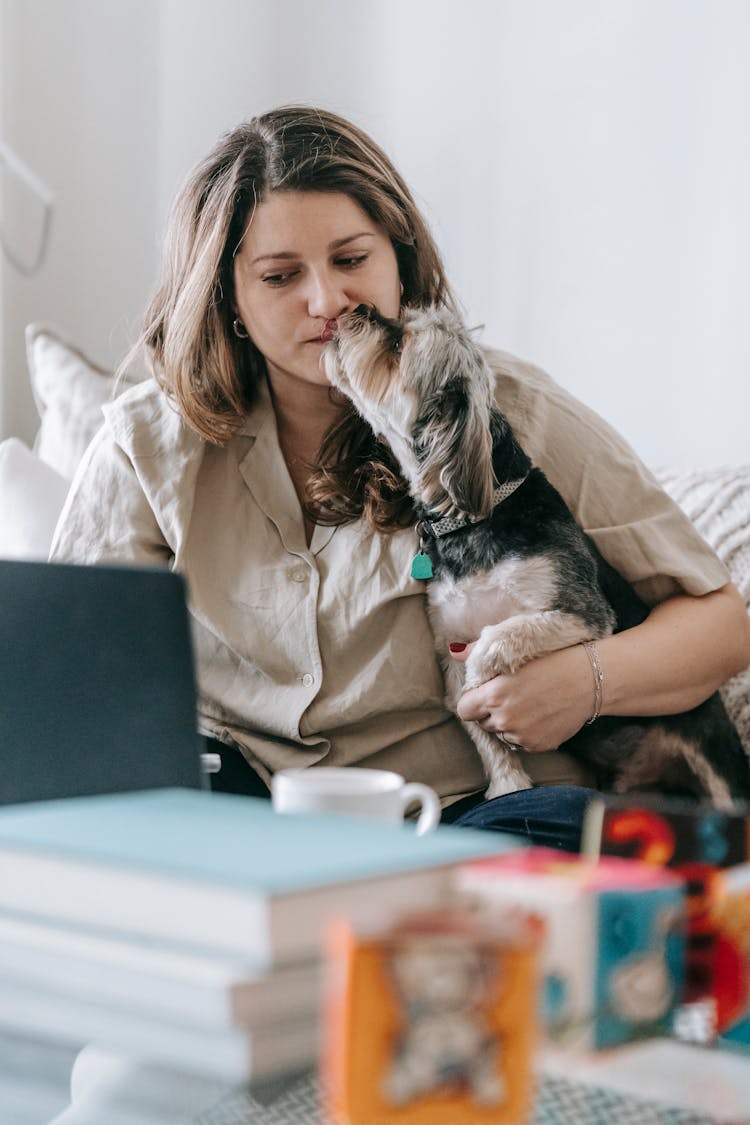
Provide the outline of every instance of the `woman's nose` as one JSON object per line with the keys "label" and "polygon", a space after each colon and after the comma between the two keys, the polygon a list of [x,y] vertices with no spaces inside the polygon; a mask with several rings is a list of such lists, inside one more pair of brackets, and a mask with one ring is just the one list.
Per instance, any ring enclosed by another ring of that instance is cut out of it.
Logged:
{"label": "woman's nose", "polygon": [[347,309],[350,302],[345,288],[338,277],[328,272],[310,274],[307,298],[309,316],[316,318],[332,319],[340,315]]}

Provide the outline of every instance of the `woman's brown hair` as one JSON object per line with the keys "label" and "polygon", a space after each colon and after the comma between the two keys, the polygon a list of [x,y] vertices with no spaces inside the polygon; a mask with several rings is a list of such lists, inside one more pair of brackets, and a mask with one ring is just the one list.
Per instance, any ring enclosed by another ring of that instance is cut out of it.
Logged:
{"label": "woman's brown hair", "polygon": [[[388,157],[362,130],[333,113],[308,107],[289,106],[272,110],[235,128],[192,170],[177,197],[168,224],[162,278],[146,312],[143,333],[134,350],[145,349],[155,376],[190,426],[206,440],[223,445],[240,429],[265,370],[263,358],[250,341],[234,334],[234,257],[256,205],[276,191],[338,191],[351,197],[388,235],[396,252],[405,305],[455,304],[436,246],[410,192]],[[363,516],[378,530],[389,530],[408,521],[410,509],[407,492],[394,458],[351,407],[344,407],[340,421],[325,435],[308,487],[310,512],[318,522],[338,524]]]}

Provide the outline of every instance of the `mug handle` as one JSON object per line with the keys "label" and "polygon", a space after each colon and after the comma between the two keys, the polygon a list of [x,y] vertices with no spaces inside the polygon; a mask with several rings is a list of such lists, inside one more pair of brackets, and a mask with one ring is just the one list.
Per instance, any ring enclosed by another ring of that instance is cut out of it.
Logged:
{"label": "mug handle", "polygon": [[421,809],[416,826],[416,835],[422,835],[434,829],[440,821],[441,815],[441,807],[438,796],[433,789],[423,783],[407,783],[400,789],[400,797],[402,805],[402,813],[414,800],[419,801]]}

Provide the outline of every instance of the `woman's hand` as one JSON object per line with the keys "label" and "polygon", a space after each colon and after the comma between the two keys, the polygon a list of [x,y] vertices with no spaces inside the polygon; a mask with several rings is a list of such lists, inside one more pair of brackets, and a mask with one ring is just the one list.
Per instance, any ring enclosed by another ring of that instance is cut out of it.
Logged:
{"label": "woman's hand", "polygon": [[[734,586],[730,584],[704,596],[677,595],[653,607],[642,624],[596,642],[603,671],[602,714],[655,716],[688,711],[709,697],[720,685],[750,663],[750,622],[743,600]],[[536,658],[512,675],[499,676],[462,694],[457,710],[461,718],[474,721],[531,751],[552,750],[568,739],[591,717],[594,709],[593,675],[585,649],[577,645]],[[459,652],[451,650],[452,659],[465,662],[470,650],[469,646]]]}
{"label": "woman's hand", "polygon": [[[540,656],[512,674],[498,676],[475,688],[467,690],[458,703],[458,714],[462,719],[475,721],[486,730],[502,734],[507,741],[518,744],[528,751],[545,751],[554,749],[573,736],[592,715],[594,702],[592,670],[586,653],[580,645]],[[464,663],[472,648],[470,644],[462,651],[451,650],[451,658]]]}

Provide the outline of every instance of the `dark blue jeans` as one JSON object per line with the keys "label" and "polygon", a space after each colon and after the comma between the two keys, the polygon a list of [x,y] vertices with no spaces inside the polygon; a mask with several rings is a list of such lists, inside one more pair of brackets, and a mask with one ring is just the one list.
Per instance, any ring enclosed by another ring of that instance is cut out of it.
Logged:
{"label": "dark blue jeans", "polygon": [[459,800],[443,812],[442,824],[503,832],[522,837],[530,843],[556,848],[571,852],[578,852],[580,848],[582,824],[587,805],[597,794],[595,790],[577,786],[542,786],[487,800],[479,793]]}
{"label": "dark blue jeans", "polygon": [[[586,806],[597,793],[591,789],[575,786],[547,786],[517,792],[485,801],[481,793],[473,794],[460,800],[444,810],[441,823],[465,827],[502,832],[522,837],[528,842],[573,852],[579,852],[582,826]],[[206,739],[206,749],[221,755],[221,772],[210,776],[212,790],[267,798],[271,795],[266,785],[236,749],[227,747],[211,739]]]}

